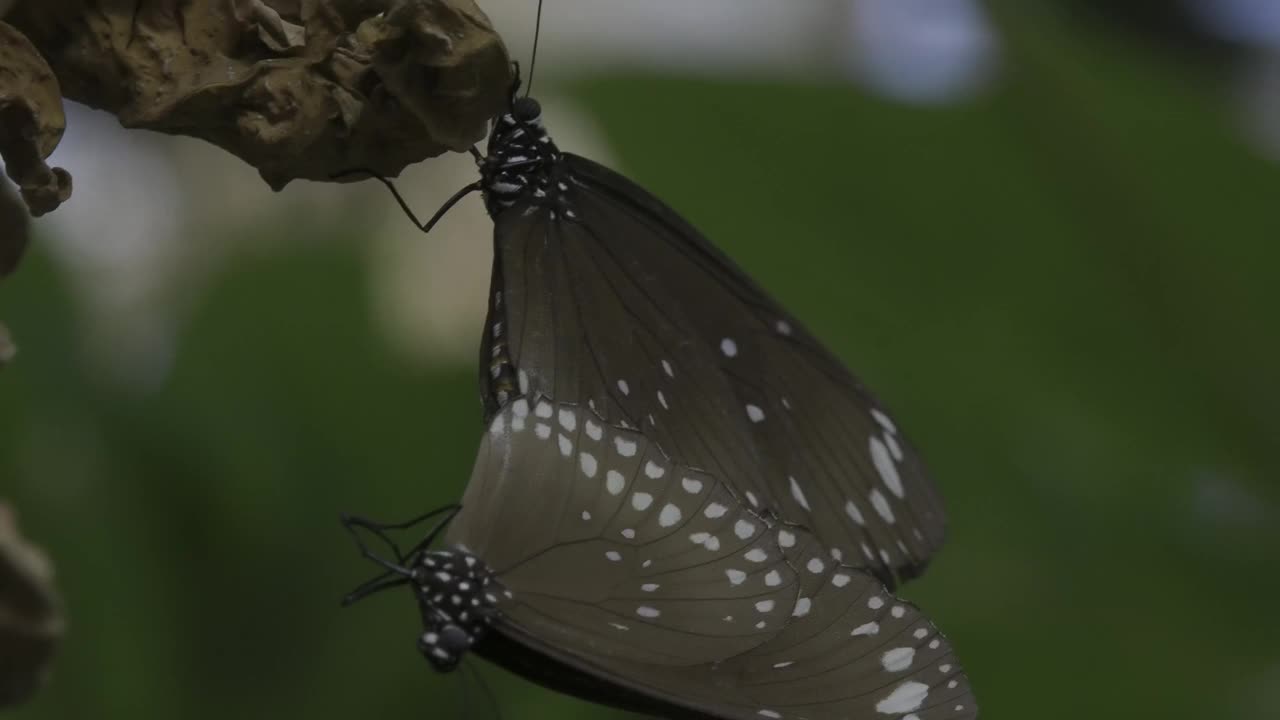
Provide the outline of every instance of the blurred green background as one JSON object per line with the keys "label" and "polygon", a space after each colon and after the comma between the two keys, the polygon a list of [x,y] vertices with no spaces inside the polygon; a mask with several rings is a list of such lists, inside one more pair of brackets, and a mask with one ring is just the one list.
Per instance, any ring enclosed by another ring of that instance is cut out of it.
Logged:
{"label": "blurred green background", "polygon": [[[701,80],[672,74],[618,73],[559,87],[593,111],[629,175],[667,199],[790,306],[883,397],[925,452],[950,507],[950,543],[924,578],[903,591],[927,610],[957,646],[987,718],[1280,718],[1280,483],[1280,332],[1280,167],[1243,141],[1231,99],[1237,55],[1174,24],[1150,24],[1137,2],[1133,18],[1060,11],[1063,3],[992,4],[1003,55],[998,79],[988,91],[955,104],[925,107],[895,103],[837,81]],[[166,379],[144,390],[110,381],[89,360],[76,288],[39,242],[19,273],[0,287],[0,315],[23,349],[17,364],[0,372],[0,494],[18,508],[25,532],[55,558],[71,627],[50,685],[14,718],[283,718],[457,717],[465,694],[474,717],[491,717],[480,690],[459,675],[436,677],[413,649],[418,622],[408,594],[390,593],[341,612],[336,600],[370,572],[336,522],[340,510],[400,519],[454,500],[468,476],[481,420],[471,364],[421,367],[392,353],[372,322],[362,228],[396,209],[388,198],[334,226],[299,216],[256,229],[268,250],[237,255],[185,318]],[[622,715],[557,696],[485,666],[506,718],[614,718]],[[266,241],[284,232],[306,240],[278,247]]]}

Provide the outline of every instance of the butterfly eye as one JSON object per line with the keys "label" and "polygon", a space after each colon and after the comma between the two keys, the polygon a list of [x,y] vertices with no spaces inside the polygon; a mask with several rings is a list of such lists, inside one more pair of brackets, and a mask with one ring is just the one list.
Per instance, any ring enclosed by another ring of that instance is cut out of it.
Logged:
{"label": "butterfly eye", "polygon": [[518,98],[514,101],[512,108],[512,113],[516,119],[522,122],[531,122],[536,120],[540,117],[542,112],[540,104],[532,98],[526,96]]}

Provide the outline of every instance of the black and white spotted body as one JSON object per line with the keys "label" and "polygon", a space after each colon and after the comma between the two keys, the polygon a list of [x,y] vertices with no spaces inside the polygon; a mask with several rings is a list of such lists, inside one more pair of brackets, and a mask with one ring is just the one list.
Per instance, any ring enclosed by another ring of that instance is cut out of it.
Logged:
{"label": "black and white spotted body", "polygon": [[480,165],[482,191],[487,210],[492,217],[519,202],[527,203],[527,210],[548,208],[552,217],[575,218],[570,195],[570,185],[565,181],[562,155],[543,125],[540,104],[531,98],[523,97],[514,100],[510,111],[496,120],[488,145],[489,154]]}
{"label": "black and white spotted body", "polygon": [[492,571],[480,560],[464,549],[428,551],[422,554],[412,571],[412,584],[419,603],[424,629],[418,641],[419,649],[438,672],[453,671],[469,649],[483,637],[498,614],[497,605],[502,589],[495,580]]}

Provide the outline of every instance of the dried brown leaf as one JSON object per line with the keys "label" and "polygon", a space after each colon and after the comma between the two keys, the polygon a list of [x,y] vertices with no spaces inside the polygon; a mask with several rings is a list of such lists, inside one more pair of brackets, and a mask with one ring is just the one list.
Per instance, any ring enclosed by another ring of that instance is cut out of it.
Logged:
{"label": "dried brown leaf", "polygon": [[28,35],[53,68],[67,97],[116,114],[124,125],[203,138],[254,165],[266,181],[278,189],[294,178],[324,180],[356,166],[395,176],[405,166],[448,151],[463,151],[483,137],[487,122],[504,106],[511,74],[506,49],[473,0],[161,0],[145,3],[60,1],[19,3],[6,19]]}
{"label": "dried brown leaf", "polygon": [[[0,21],[0,156],[4,159],[7,175],[15,181],[32,215],[38,216],[53,210],[71,195],[71,176],[60,168],[51,168],[44,162],[61,138],[65,125],[59,84],[52,71],[29,40],[12,26]],[[0,264],[6,255],[4,227],[0,229]]]}

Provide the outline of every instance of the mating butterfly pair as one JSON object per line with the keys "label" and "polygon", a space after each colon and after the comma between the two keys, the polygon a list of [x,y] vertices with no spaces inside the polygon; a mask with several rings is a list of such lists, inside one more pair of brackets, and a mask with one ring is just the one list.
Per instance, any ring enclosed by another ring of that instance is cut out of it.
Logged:
{"label": "mating butterfly pair", "polygon": [[[477,185],[496,226],[490,307],[481,348],[481,387],[488,427],[462,504],[416,548],[387,563],[389,573],[363,586],[353,597],[390,585],[412,585],[426,625],[418,646],[437,669],[451,670],[468,650],[550,687],[610,705],[671,718],[745,720],[749,718],[938,720],[977,717],[976,704],[948,642],[916,608],[892,596],[889,588],[921,571],[944,539],[942,505],[914,450],[870,393],[788,313],[685,221],[636,184],[587,159],[561,152],[546,134],[537,102],[525,96],[495,122]],[[429,549],[442,532],[448,549]]]}

